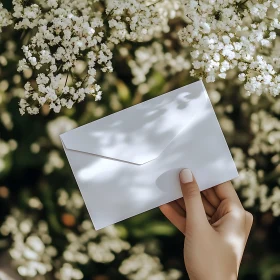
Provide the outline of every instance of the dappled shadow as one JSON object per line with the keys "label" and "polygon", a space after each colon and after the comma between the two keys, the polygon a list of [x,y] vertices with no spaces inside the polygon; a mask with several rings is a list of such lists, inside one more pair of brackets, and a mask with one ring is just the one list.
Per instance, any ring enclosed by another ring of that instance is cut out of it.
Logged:
{"label": "dappled shadow", "polygon": [[[135,215],[181,197],[182,195],[178,177],[179,171],[183,168],[190,168],[193,172],[201,189],[202,190],[237,176],[236,169],[209,100],[202,88],[196,97],[192,94],[179,93],[174,100],[163,101],[153,107],[147,101],[140,109],[135,105],[137,118],[129,120],[125,118],[121,121],[111,117],[112,122],[104,123],[108,126],[99,126],[99,131],[93,131],[87,130],[89,137],[97,142],[91,145],[101,145],[100,153],[108,152],[107,145],[121,145],[116,153],[118,160],[110,159],[88,153],[80,152],[83,145],[78,145],[79,151],[65,149],[90,214],[97,229]],[[124,155],[131,155],[130,161],[138,163],[145,158],[147,162],[141,165],[121,161],[122,153],[126,152],[125,148],[130,151]],[[176,112],[185,112],[177,115],[172,111],[168,111],[170,107],[174,109],[174,105],[179,107]],[[183,111],[181,99],[187,97],[186,107]],[[149,157],[136,157],[145,152]],[[168,118],[168,113],[173,114],[172,122]],[[151,158],[149,151],[157,150]],[[95,135],[102,133],[105,140]],[[176,119],[179,115],[187,119]],[[164,126],[169,120],[171,125]],[[133,110],[127,116],[133,116]],[[130,124],[135,122],[139,127]],[[116,135],[124,135],[121,139]],[[150,126],[145,125],[150,122]]]}
{"label": "dappled shadow", "polygon": [[[194,93],[192,86],[179,89],[152,99],[106,117],[89,124],[82,126],[62,135],[65,146],[69,149],[78,150],[84,152],[135,163],[142,164],[157,157],[161,152],[170,142],[185,126],[197,112],[196,107],[197,103],[201,102],[199,97],[202,93],[202,88]],[[193,105],[188,108],[190,102]]]}

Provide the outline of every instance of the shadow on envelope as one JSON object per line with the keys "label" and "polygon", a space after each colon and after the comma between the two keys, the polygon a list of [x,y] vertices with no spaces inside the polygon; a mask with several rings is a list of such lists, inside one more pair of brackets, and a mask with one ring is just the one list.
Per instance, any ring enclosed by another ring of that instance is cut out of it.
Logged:
{"label": "shadow on envelope", "polygon": [[66,148],[79,151],[138,164],[142,164],[147,162],[156,158],[180,131],[184,128],[186,124],[193,115],[198,113],[195,109],[196,105],[188,108],[190,103],[196,103],[203,91],[202,90],[194,92],[183,87],[175,91],[168,93],[131,107],[86,125],[82,126],[62,135]]}
{"label": "shadow on envelope", "polygon": [[[73,130],[62,135],[63,146],[96,230],[182,197],[178,174],[182,168],[191,168],[201,190],[234,178],[238,175],[230,153],[206,92],[202,83],[198,82],[177,90],[132,107],[97,121]],[[98,126],[94,125],[99,121]]]}

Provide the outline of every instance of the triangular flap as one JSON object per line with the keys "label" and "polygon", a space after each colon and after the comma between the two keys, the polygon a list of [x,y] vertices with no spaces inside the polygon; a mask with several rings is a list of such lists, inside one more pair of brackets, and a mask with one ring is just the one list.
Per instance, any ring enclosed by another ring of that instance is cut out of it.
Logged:
{"label": "triangular flap", "polygon": [[152,99],[103,118],[67,132],[60,136],[66,148],[92,154],[136,164],[143,164],[156,158],[183,129],[191,120],[204,106],[208,97],[205,89],[203,83],[199,81],[167,93]]}

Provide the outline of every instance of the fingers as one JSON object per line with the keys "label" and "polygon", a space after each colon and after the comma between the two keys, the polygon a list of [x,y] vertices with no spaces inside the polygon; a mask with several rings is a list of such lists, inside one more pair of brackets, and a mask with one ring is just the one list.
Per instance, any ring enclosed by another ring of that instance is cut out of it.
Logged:
{"label": "fingers", "polygon": [[[216,209],[207,201],[209,200],[206,200],[204,196],[201,196],[203,205],[204,207],[204,209],[208,217],[207,218],[213,217],[211,216],[215,213]],[[179,205],[184,211],[185,215],[186,215],[185,210],[186,212],[185,205],[183,198],[179,198],[181,199],[177,199],[176,201]]]}
{"label": "fingers", "polygon": [[180,179],[181,187],[187,215],[187,223],[191,226],[195,226],[196,225],[201,226],[207,224],[209,224],[206,215],[203,205],[199,188],[193,175],[189,169],[183,169],[180,173]]}
{"label": "fingers", "polygon": [[246,211],[245,216],[245,222],[246,238],[246,243],[248,238],[248,237],[250,233],[253,223],[253,216],[250,212]]}
{"label": "fingers", "polygon": [[221,232],[230,236],[235,233],[238,236],[243,236],[245,243],[246,243],[248,237],[253,223],[253,218],[252,214],[244,210],[244,208],[239,206],[237,203],[233,202],[229,199],[224,199],[221,203],[217,210],[212,217],[210,222],[215,229]]}
{"label": "fingers", "polygon": [[216,210],[203,195],[201,195],[202,201],[206,214],[210,217],[212,217],[214,214]]}
{"label": "fingers", "polygon": [[177,201],[173,201],[171,202],[163,205],[159,207],[161,211],[172,224],[184,234],[185,234],[185,229],[186,219],[184,215],[181,215],[181,211],[183,211],[180,207],[176,202]]}
{"label": "fingers", "polygon": [[183,198],[179,198],[181,199],[177,199],[176,201],[184,211],[185,213],[186,210],[185,208],[185,204]]}
{"label": "fingers", "polygon": [[[202,201],[204,208],[204,209],[208,217],[212,217],[212,216],[215,212],[216,210],[202,194],[201,192],[201,195]],[[179,198],[181,199],[177,199],[176,201],[179,205],[184,211],[184,214],[186,210],[185,207],[185,203],[183,199],[184,198]]]}
{"label": "fingers", "polygon": [[[226,216],[227,214],[232,213],[236,221],[239,221],[242,216],[241,213],[243,213],[244,209],[239,207],[239,205],[237,205],[230,200],[229,199],[226,199],[222,200],[219,206],[214,214],[211,218],[211,224],[213,224],[213,225],[217,222],[222,218]],[[231,216],[228,217],[231,218]]]}
{"label": "fingers", "polygon": [[[207,217],[210,217],[211,223],[212,225],[217,222],[229,212],[237,213],[241,210],[245,211],[230,181],[220,184],[213,188],[204,191],[200,193],[197,183],[193,175],[189,169],[183,169],[180,173],[180,180],[183,197],[183,199],[179,199],[171,202],[160,207],[161,212],[183,233],[186,234],[186,226],[191,227],[198,226],[209,225]],[[247,219],[246,226],[246,233],[248,237],[252,224],[252,214],[246,214]],[[186,212],[187,214],[187,220],[186,217]],[[230,224],[233,225],[232,221]],[[238,211],[233,211],[235,209]]]}
{"label": "fingers", "polygon": [[230,181],[228,181],[214,187],[215,192],[220,200],[223,200],[228,199],[243,208],[243,207],[235,190]]}
{"label": "fingers", "polygon": [[203,191],[202,190],[202,194],[206,199],[214,208],[218,208],[219,204],[220,204],[220,200],[217,195],[215,191],[214,192],[214,188],[210,188],[208,189],[207,189]]}

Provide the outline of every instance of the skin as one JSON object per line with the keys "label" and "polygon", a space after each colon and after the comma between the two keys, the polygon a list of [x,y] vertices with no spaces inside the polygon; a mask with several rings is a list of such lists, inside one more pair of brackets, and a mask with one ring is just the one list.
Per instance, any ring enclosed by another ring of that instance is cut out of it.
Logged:
{"label": "skin", "polygon": [[245,246],[253,223],[253,217],[251,213],[245,211],[230,181],[224,183],[204,191],[200,192],[198,186],[193,176],[193,181],[185,184],[181,182],[183,198],[177,200],[161,206],[160,210],[171,222],[175,226],[185,235],[184,250],[184,260],[187,271],[191,280],[236,280]]}

